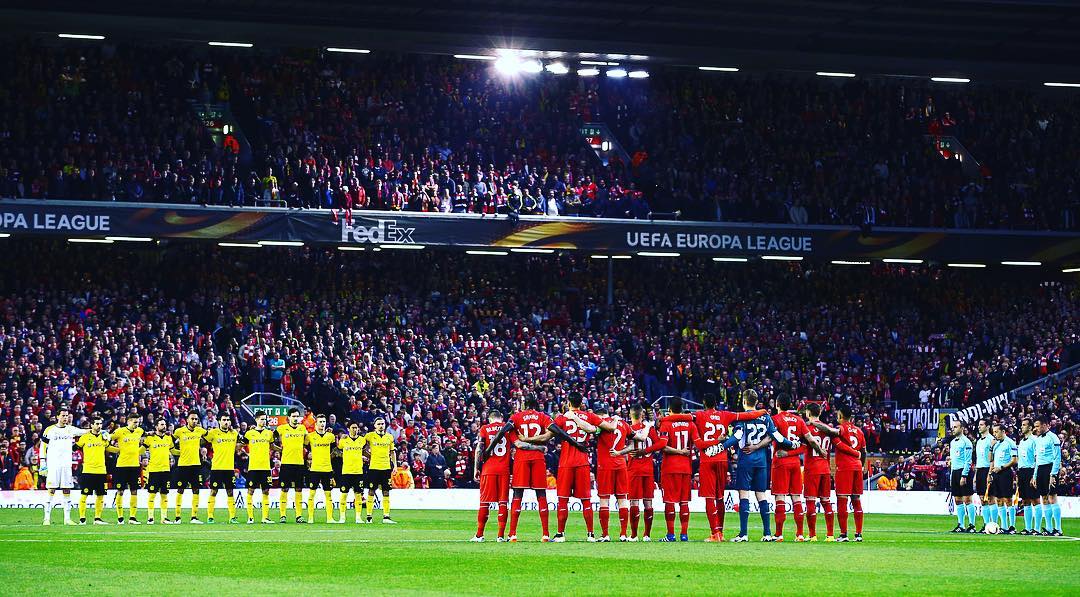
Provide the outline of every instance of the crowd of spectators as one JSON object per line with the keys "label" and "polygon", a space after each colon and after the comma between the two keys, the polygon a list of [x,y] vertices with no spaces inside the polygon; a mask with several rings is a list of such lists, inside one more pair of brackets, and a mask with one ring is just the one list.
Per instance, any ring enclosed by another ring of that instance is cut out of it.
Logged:
{"label": "crowd of spectators", "polygon": [[[643,218],[652,213],[679,213],[682,219],[787,223],[1076,230],[1080,208],[1077,96],[993,85],[954,88],[890,79],[831,80],[793,75],[718,75],[686,69],[655,68],[646,80],[549,75],[503,77],[489,63],[430,56],[373,55],[340,57],[311,51],[230,52],[142,46],[42,47],[24,41],[5,44],[0,90],[0,197],[64,198],[231,205],[286,205],[293,208],[376,209],[485,214],[521,213]],[[251,149],[238,154],[215,147],[188,101],[228,105]],[[582,138],[580,124],[593,121],[607,123],[631,158],[602,164]],[[955,136],[981,164],[973,177],[957,159],[945,159],[928,137]]]}
{"label": "crowd of spectators", "polygon": [[[472,484],[470,447],[488,408],[510,412],[521,397],[535,394],[545,409],[556,410],[572,388],[620,413],[641,400],[663,406],[662,396],[681,394],[694,401],[709,392],[734,405],[737,392],[753,387],[769,403],[782,392],[806,400],[852,405],[873,451],[883,450],[894,407],[963,407],[1056,370],[1076,355],[1078,298],[1075,284],[926,267],[879,266],[856,268],[809,264],[718,264],[709,260],[640,258],[615,268],[613,305],[606,305],[606,265],[571,254],[480,258],[430,250],[357,254],[316,248],[240,251],[186,244],[122,249],[104,246],[74,252],[64,242],[19,240],[4,247],[9,265],[0,273],[0,450],[4,455],[3,484],[10,486],[19,463],[32,464],[39,436],[62,402],[72,404],[77,424],[96,411],[112,421],[136,411],[147,426],[162,417],[173,426],[190,409],[208,423],[223,411],[245,420],[237,402],[253,391],[293,395],[338,427],[354,419],[366,427],[384,415],[417,487]],[[1049,408],[1037,396],[1033,408]]]}

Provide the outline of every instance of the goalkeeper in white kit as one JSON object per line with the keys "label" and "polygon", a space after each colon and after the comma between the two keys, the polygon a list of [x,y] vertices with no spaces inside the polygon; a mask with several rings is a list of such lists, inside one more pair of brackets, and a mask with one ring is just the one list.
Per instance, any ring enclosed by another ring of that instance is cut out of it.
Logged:
{"label": "goalkeeper in white kit", "polygon": [[72,455],[75,438],[88,432],[71,425],[72,417],[70,410],[66,407],[61,407],[58,413],[57,422],[45,429],[42,438],[45,453],[43,460],[46,470],[46,488],[48,492],[48,499],[44,509],[43,525],[50,525],[55,494],[58,489],[62,495],[62,505],[64,512],[64,525],[75,525],[70,516],[71,507],[70,492],[73,487],[73,468]]}

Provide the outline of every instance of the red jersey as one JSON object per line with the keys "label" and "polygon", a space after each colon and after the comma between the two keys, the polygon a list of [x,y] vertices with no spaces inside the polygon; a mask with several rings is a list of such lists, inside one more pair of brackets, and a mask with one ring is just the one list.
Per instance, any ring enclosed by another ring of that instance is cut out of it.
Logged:
{"label": "red jersey", "polygon": [[825,453],[824,457],[820,456],[812,450],[806,452],[804,474],[828,474],[830,471],[830,464],[828,455],[832,445],[832,438],[824,434],[812,425],[807,425],[807,429],[811,436],[816,438]]}
{"label": "red jersey", "polygon": [[[510,422],[514,427],[514,431],[520,439],[524,439],[537,437],[545,433],[552,420],[547,414],[530,409],[514,413],[510,418]],[[515,457],[521,461],[544,460],[544,454],[538,451],[528,450],[518,450]]]}
{"label": "red jersey", "polygon": [[[771,417],[778,430],[785,438],[794,443],[801,444],[803,437],[808,431],[807,426],[802,417],[791,411],[783,411]],[[774,442],[774,450],[773,467],[796,467],[800,465],[798,456],[807,452],[807,447],[800,445],[796,450],[787,450],[787,456],[780,458],[775,456],[775,452],[779,449]]]}
{"label": "red jersey", "polygon": [[616,428],[613,432],[604,431],[598,436],[597,445],[597,468],[605,470],[622,470],[627,468],[627,461],[626,456],[613,457],[609,454],[612,450],[621,451],[626,447],[627,439],[631,433],[630,426],[623,420],[608,416],[602,418],[603,421],[615,423]]}
{"label": "red jersey", "polygon": [[843,422],[839,427],[840,434],[835,445],[836,449],[836,460],[837,470],[862,471],[861,450],[865,448],[866,443],[862,430],[851,422]]}
{"label": "red jersey", "polygon": [[[635,449],[645,451],[645,454],[639,457],[631,457],[629,465],[629,469],[632,475],[639,476],[647,476],[652,477],[654,473],[653,453],[666,445],[666,442],[660,438],[655,426],[648,426],[648,435],[642,440],[634,440],[634,444]],[[635,433],[647,427],[644,423],[639,422],[630,427],[632,433]]]}
{"label": "red jersey", "polygon": [[[766,413],[762,410],[737,413],[725,410],[705,409],[691,414],[701,440],[707,444],[703,447],[719,443],[726,438],[728,427],[737,420],[752,420]],[[728,454],[726,450],[721,450],[717,455],[709,456],[702,451],[699,455],[702,462],[716,461],[725,463],[728,459]]]}
{"label": "red jersey", "polygon": [[[588,453],[567,442],[563,442],[560,451],[559,468],[581,467],[590,465]],[[564,430],[572,439],[584,444],[590,435],[577,425],[576,421],[567,418],[564,414],[560,414],[554,420],[555,425]],[[576,414],[591,425],[599,425],[602,421],[598,415],[589,411],[579,410]]]}
{"label": "red jersey", "polygon": [[[699,438],[697,430],[690,415],[681,414],[667,416],[660,422],[659,434],[666,442],[668,447],[684,450],[690,450]],[[661,469],[661,474],[692,474],[691,456],[674,454],[664,454]]]}
{"label": "red jersey", "polygon": [[[512,443],[515,432],[511,431],[500,439],[498,444],[492,449],[491,453],[483,463],[482,474],[510,475],[510,452],[509,448]],[[481,449],[486,450],[499,432],[504,427],[504,423],[489,423],[480,428],[479,435]]]}

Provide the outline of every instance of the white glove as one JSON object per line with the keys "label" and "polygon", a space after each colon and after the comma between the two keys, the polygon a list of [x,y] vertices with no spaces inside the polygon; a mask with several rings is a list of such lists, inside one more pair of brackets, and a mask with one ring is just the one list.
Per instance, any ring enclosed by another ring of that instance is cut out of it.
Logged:
{"label": "white glove", "polygon": [[705,454],[710,457],[715,456],[720,453],[723,449],[722,445],[718,444],[709,447],[705,449]]}

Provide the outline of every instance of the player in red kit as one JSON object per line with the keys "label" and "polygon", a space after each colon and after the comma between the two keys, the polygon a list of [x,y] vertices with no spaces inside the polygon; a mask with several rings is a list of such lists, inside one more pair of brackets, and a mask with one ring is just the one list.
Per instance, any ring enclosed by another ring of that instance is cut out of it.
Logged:
{"label": "player in red kit", "polygon": [[673,543],[676,539],[674,533],[675,509],[678,504],[681,531],[679,541],[688,541],[690,486],[692,472],[691,459],[693,446],[700,439],[692,416],[682,413],[682,399],[677,396],[669,397],[669,409],[671,414],[661,420],[658,432],[661,438],[666,440],[661,467],[661,483],[668,534],[660,541]]}
{"label": "player in red kit", "polygon": [[821,448],[824,455],[813,451],[806,454],[803,489],[806,506],[806,515],[810,542],[817,542],[816,522],[817,518],[817,502],[821,502],[826,519],[827,531],[826,542],[834,541],[834,517],[831,501],[831,487],[832,481],[828,454],[832,444],[832,438],[816,426],[820,421],[821,406],[815,403],[810,403],[803,409],[808,422],[808,431]]}
{"label": "player in red kit", "polygon": [[835,438],[837,513],[839,517],[840,534],[837,538],[837,542],[848,542],[848,504],[850,500],[855,522],[855,532],[854,541],[861,542],[864,515],[861,503],[863,488],[864,467],[866,444],[862,430],[852,422],[850,407],[844,405],[837,408],[839,429],[830,428],[819,421],[816,427],[824,433]]}
{"label": "player in red kit", "polygon": [[724,513],[723,498],[728,479],[729,462],[727,450],[719,446],[726,437],[727,427],[737,420],[753,420],[767,413],[763,410],[735,413],[725,410],[716,410],[716,395],[706,394],[702,398],[704,409],[692,414],[693,420],[701,441],[699,459],[699,496],[705,500],[706,512],[711,532],[706,542],[723,542]]}
{"label": "player in red kit", "polygon": [[592,492],[590,470],[590,461],[587,449],[587,442],[589,435],[601,431],[613,431],[616,427],[610,422],[605,422],[596,414],[582,409],[584,399],[579,392],[570,392],[568,399],[570,408],[566,413],[558,415],[548,429],[555,435],[561,436],[564,441],[561,446],[557,480],[558,503],[557,510],[557,533],[553,538],[553,542],[565,542],[565,528],[569,512],[569,499],[572,497],[580,499],[587,532],[587,541],[596,542],[593,527],[591,496]]}
{"label": "player in red kit", "polygon": [[773,457],[771,476],[771,492],[775,500],[775,511],[774,515],[776,530],[775,541],[783,542],[783,527],[786,517],[786,507],[789,496],[792,502],[796,527],[796,542],[804,542],[803,529],[803,503],[802,499],[803,477],[799,455],[807,453],[808,448],[820,456],[828,456],[810,433],[801,416],[792,410],[792,400],[789,394],[781,393],[777,402],[780,412],[773,416],[774,423],[780,433],[791,442],[805,444],[793,450],[786,450],[774,444],[775,449]]}
{"label": "player in red kit", "polygon": [[[511,504],[509,542],[517,542],[517,527],[525,489],[534,489],[538,504],[538,512],[542,527],[542,541],[546,543],[549,539],[548,525],[547,484],[546,466],[543,451],[519,450],[515,455],[512,471],[511,482],[513,497]],[[538,400],[531,395],[525,402],[525,409],[513,414],[502,430],[503,434],[514,432],[516,440],[535,445],[542,445],[554,436],[547,430],[551,423],[551,419],[546,413],[540,412]]]}
{"label": "player in red kit", "polygon": [[595,411],[603,421],[611,423],[616,428],[612,431],[604,431],[597,437],[597,490],[600,500],[599,518],[601,529],[600,542],[609,542],[610,497],[616,497],[620,527],[619,542],[626,542],[629,513],[628,491],[629,483],[627,459],[625,455],[630,451],[626,448],[631,434],[630,426],[618,416],[609,415],[606,406]]}
{"label": "player in red kit", "polygon": [[[654,514],[652,501],[655,493],[655,476],[653,454],[666,446],[666,441],[660,437],[654,426],[645,422],[643,407],[636,405],[630,408],[632,439],[627,449],[633,449],[630,453],[629,474],[630,521],[631,533],[629,541],[634,542],[638,541],[649,542]],[[639,538],[639,520],[642,515],[644,519],[643,532]]]}
{"label": "player in red kit", "polygon": [[534,451],[544,454],[546,447],[528,444],[517,440],[515,431],[501,433],[504,426],[502,413],[493,410],[489,415],[489,423],[481,427],[476,448],[474,476],[480,483],[480,502],[477,532],[472,541],[482,542],[491,504],[498,504],[498,542],[506,542],[505,531],[508,515],[507,509],[510,481],[510,448],[515,445],[519,451]]}

